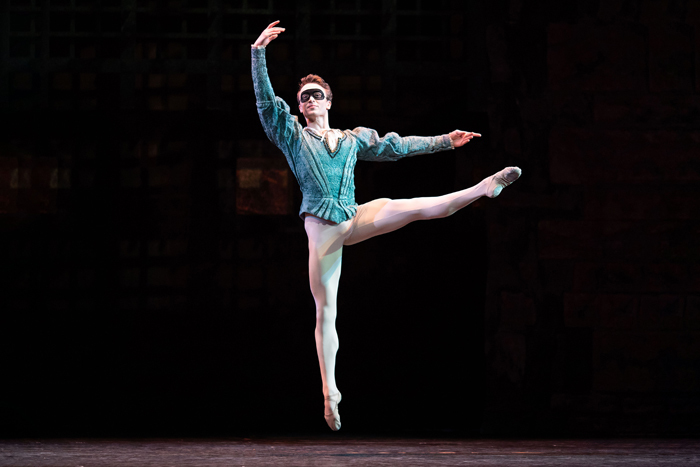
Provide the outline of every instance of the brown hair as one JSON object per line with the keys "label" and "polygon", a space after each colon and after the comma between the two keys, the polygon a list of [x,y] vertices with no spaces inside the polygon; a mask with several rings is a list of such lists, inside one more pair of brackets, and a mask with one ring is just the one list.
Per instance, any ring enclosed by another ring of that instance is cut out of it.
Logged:
{"label": "brown hair", "polygon": [[333,95],[330,86],[319,76],[314,74],[310,74],[301,79],[297,93],[297,99],[299,104],[299,91],[307,84],[313,83],[317,84],[323,88],[326,92],[327,96],[326,97],[328,101],[332,101]]}

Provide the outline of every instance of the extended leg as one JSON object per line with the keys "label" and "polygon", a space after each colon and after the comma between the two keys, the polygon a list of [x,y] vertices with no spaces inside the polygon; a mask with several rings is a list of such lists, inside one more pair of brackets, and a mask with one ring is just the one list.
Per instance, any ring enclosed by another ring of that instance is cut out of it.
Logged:
{"label": "extended leg", "polygon": [[456,192],[441,196],[398,200],[378,199],[361,206],[358,212],[354,230],[345,241],[345,245],[351,245],[375,236],[394,231],[414,221],[441,218],[449,216],[483,196],[494,197],[498,196],[503,188],[517,179],[522,171],[516,167],[509,167],[483,180],[475,186]]}
{"label": "extended leg", "polygon": [[308,215],[305,219],[305,227],[309,241],[309,274],[311,290],[316,304],[316,325],[315,334],[317,351],[321,372],[324,396],[326,400],[325,409],[326,419],[331,429],[336,430],[340,428],[340,420],[337,414],[337,405],[340,400],[340,394],[336,385],[335,376],[335,368],[336,354],[339,347],[338,335],[335,327],[337,294],[342,262],[342,253],[343,241],[350,226],[350,221],[340,224],[335,224]]}

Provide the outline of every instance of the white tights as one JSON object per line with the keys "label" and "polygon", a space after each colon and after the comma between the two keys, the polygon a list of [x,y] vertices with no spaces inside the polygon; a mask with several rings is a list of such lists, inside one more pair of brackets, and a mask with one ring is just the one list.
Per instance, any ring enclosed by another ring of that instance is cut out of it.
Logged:
{"label": "white tights", "polygon": [[316,304],[316,325],[315,334],[317,351],[321,372],[324,396],[334,395],[339,392],[335,380],[335,361],[339,343],[335,326],[337,293],[341,270],[343,246],[355,244],[370,238],[396,230],[414,221],[447,217],[487,194],[491,177],[470,188],[441,196],[398,200],[378,199],[359,206],[355,217],[338,224],[306,214],[305,219],[305,228],[309,242],[309,273],[311,290]]}

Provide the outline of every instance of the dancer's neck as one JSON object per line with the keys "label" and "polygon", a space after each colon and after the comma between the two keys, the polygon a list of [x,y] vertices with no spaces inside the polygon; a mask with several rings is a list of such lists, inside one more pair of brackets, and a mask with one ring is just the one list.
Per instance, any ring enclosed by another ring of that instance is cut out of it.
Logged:
{"label": "dancer's neck", "polygon": [[321,133],[331,129],[329,125],[329,120],[328,116],[318,116],[313,120],[307,119],[307,127],[311,129],[315,130]]}

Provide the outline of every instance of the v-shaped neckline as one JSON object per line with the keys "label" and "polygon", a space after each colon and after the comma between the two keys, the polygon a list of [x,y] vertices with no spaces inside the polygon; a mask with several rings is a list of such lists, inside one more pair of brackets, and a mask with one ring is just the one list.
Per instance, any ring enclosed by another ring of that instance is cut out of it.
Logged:
{"label": "v-shaped neckline", "polygon": [[[335,157],[339,151],[343,141],[346,137],[345,133],[339,130],[335,129],[329,129],[325,131],[322,135],[318,131],[308,127],[303,128],[308,131],[311,135],[317,139],[321,140],[324,144],[328,153],[331,158]],[[332,133],[337,139],[334,150],[331,147],[329,140],[329,134]]]}

